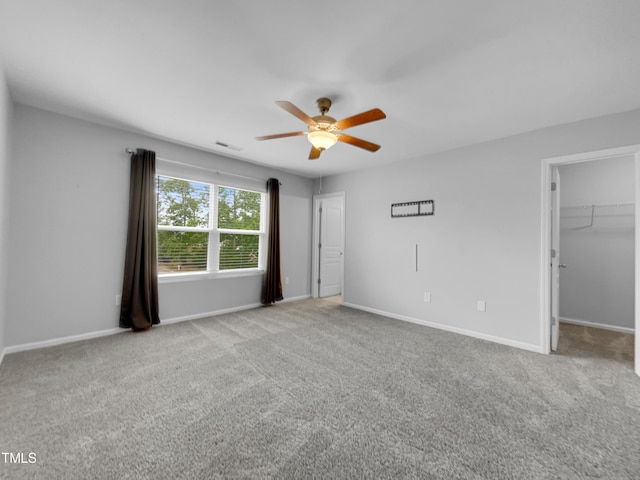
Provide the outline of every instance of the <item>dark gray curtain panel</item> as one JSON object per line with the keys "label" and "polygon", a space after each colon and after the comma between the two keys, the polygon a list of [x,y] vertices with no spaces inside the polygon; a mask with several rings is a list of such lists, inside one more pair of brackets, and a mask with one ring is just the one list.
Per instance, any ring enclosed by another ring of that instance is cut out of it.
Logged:
{"label": "dark gray curtain panel", "polygon": [[121,308],[119,327],[137,330],[144,330],[160,322],[159,317],[157,275],[156,204],[155,181],[155,152],[139,149],[131,156],[131,171],[128,227]]}
{"label": "dark gray curtain panel", "polygon": [[267,262],[265,276],[263,284],[262,303],[269,306],[277,301],[283,300],[280,263],[280,237],[279,220],[280,216],[279,209],[279,181],[271,177],[267,182],[267,191],[269,194],[269,224]]}

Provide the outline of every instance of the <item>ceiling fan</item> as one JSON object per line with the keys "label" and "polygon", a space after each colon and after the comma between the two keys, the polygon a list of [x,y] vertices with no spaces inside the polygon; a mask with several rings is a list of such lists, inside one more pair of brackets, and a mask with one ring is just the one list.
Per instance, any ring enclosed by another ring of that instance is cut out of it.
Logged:
{"label": "ceiling fan", "polygon": [[339,141],[373,152],[377,151],[381,146],[346,134],[343,130],[359,125],[387,118],[383,111],[377,108],[337,121],[333,118],[326,115],[332,104],[331,99],[322,97],[316,101],[320,112],[320,116],[310,117],[296,106],[287,101],[275,101],[277,105],[306,123],[308,127],[308,132],[301,131],[256,137],[259,141],[287,137],[307,135],[307,138],[312,145],[309,160],[319,159],[321,152],[329,148]]}

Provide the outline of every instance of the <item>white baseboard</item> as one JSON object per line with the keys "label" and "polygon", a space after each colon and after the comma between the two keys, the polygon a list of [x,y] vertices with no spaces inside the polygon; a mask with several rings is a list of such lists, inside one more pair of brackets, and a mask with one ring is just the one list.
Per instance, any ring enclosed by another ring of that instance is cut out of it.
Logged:
{"label": "white baseboard", "polygon": [[566,318],[561,317],[560,322],[596,328],[609,330],[624,333],[635,334],[635,328],[624,327],[606,324],[591,322],[578,319]]}
{"label": "white baseboard", "polygon": [[[262,307],[262,303],[255,303],[246,305],[202,313],[167,319],[162,319],[160,325],[164,325],[178,323],[184,321],[196,320],[204,318],[217,316],[230,313]],[[310,298],[311,294],[297,297],[283,299],[280,303],[286,303],[298,301]]]}
{"label": "white baseboard", "polygon": [[402,315],[362,306],[349,303],[343,303],[344,306],[400,320],[454,333],[460,334],[509,346],[538,353],[544,353],[541,346],[522,342],[468,330],[457,327],[431,322]]}
{"label": "white baseboard", "polygon": [[280,303],[287,303],[305,300],[310,298],[312,297],[310,293],[306,295],[296,297],[288,298],[283,299]]}
{"label": "white baseboard", "polygon": [[184,316],[171,318],[167,319],[162,319],[160,324],[157,326],[167,325],[181,322],[185,321],[196,320],[209,317],[217,316],[230,313],[234,313],[240,311],[256,308],[261,306],[261,303],[256,303],[235,307],[207,312]]}
{"label": "white baseboard", "polygon": [[53,346],[84,340],[106,336],[125,332],[126,330],[119,328],[112,329],[104,330],[76,335],[29,343],[5,347],[3,354],[8,354]]}
{"label": "white baseboard", "polygon": [[[111,329],[64,337],[6,347],[0,351],[0,365],[5,354],[8,354],[53,346],[115,334],[128,332],[128,329],[118,328]],[[197,314],[171,318],[167,319],[161,319],[161,323],[155,327],[176,323],[221,315],[261,307],[260,303],[246,305]],[[310,298],[311,294],[282,300],[283,303],[298,301]]]}

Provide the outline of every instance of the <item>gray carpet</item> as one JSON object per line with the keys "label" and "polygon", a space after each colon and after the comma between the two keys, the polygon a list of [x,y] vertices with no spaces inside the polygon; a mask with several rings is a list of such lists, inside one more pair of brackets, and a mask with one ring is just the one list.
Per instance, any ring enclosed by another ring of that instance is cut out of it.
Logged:
{"label": "gray carpet", "polygon": [[562,355],[545,356],[365,313],[320,300],[309,300],[155,328],[145,333],[128,333],[6,356],[0,370],[0,449],[4,452],[35,452],[38,461],[32,464],[0,464],[1,478],[86,479],[344,478],[499,479],[638,479],[640,475],[640,382],[628,359]]}

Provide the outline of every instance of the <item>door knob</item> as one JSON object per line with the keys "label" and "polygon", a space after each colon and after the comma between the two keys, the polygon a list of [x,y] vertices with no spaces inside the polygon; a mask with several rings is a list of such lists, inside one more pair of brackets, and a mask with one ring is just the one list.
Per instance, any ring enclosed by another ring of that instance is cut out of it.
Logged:
{"label": "door knob", "polygon": [[559,268],[565,268],[568,266],[565,264],[561,264],[560,263]]}

